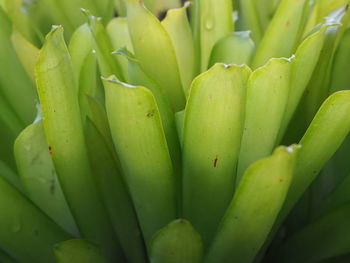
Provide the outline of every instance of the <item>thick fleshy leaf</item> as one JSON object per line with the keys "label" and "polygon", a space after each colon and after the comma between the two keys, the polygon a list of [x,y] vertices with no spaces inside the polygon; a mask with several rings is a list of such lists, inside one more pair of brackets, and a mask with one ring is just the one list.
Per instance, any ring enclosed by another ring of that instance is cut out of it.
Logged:
{"label": "thick fleshy leaf", "polygon": [[[117,17],[110,21],[107,26],[107,32],[109,37],[111,41],[112,46],[114,50],[118,50],[122,48],[126,48],[133,53],[133,49],[129,33],[128,26],[128,22],[126,18],[121,17]],[[122,57],[118,57],[115,59],[117,59],[121,67],[121,69],[126,80],[128,80],[128,64],[127,59],[126,59]]]}
{"label": "thick fleshy leaf", "polygon": [[88,24],[83,24],[82,26],[78,27],[71,37],[68,48],[71,57],[72,65],[74,72],[76,83],[79,83],[80,75],[82,69],[85,62],[87,56],[91,53],[94,48],[94,40]]}
{"label": "thick fleshy leaf", "polygon": [[253,61],[253,68],[259,67],[266,63],[270,58],[289,57],[293,54],[295,48],[298,44],[302,35],[302,31],[304,27],[308,5],[310,0],[303,0],[299,1],[291,0],[282,0],[275,14],[260,43]]}
{"label": "thick fleshy leaf", "polygon": [[314,1],[314,5],[312,11],[312,12],[309,17],[308,20],[307,24],[305,28],[305,33],[308,33],[312,28],[318,24],[323,22],[326,17],[331,13],[337,9],[342,8],[345,6],[350,3],[350,1],[348,0],[335,0],[331,1],[325,0],[317,0],[319,1]]}
{"label": "thick fleshy leaf", "polygon": [[54,249],[55,257],[57,263],[74,263],[78,262],[91,263],[107,263],[108,261],[103,257],[100,249],[91,243],[86,240],[78,239],[71,239],[54,245]]}
{"label": "thick fleshy leaf", "polygon": [[234,24],[232,16],[233,8],[232,4],[232,0],[195,0],[194,3],[195,5],[199,5],[199,11],[197,19],[199,19],[198,25],[199,27],[199,39],[195,39],[200,43],[200,49],[201,55],[200,59],[201,63],[201,70],[202,72],[207,70],[211,53],[213,48],[217,41],[234,31]]}
{"label": "thick fleshy leaf", "polygon": [[14,151],[20,178],[22,184],[28,197],[44,212],[64,229],[73,235],[78,236],[79,232],[73,218],[68,206],[57,177],[53,162],[52,161],[44,133],[43,125],[41,121],[29,126],[22,132],[16,140],[14,147]]}
{"label": "thick fleshy leaf", "polygon": [[[243,26],[245,30],[251,30],[252,32],[252,37],[256,43],[259,43],[263,35],[263,26],[259,18],[259,13],[257,7],[257,1],[251,0],[239,0],[239,3],[240,13],[242,17],[241,20],[243,20]],[[270,0],[271,1],[264,1],[269,3],[265,3],[265,7],[272,4],[270,3],[274,2]]]}
{"label": "thick fleshy leaf", "polygon": [[[117,258],[120,250],[106,212],[92,176],[88,159],[82,125],[73,71],[69,54],[63,38],[63,28],[59,26],[54,28],[47,36],[45,44],[41,50],[36,68],[37,84],[43,115],[43,122],[48,146],[51,150],[51,154],[61,185],[69,206],[76,221],[79,229],[83,236],[91,240],[100,246],[104,254],[111,258]],[[94,211],[94,217],[90,216],[92,211]]]}
{"label": "thick fleshy leaf", "polygon": [[200,73],[201,71],[201,55],[200,44],[201,46],[200,39],[200,1],[196,0],[191,2],[191,4],[189,8],[190,17],[190,21],[192,32],[194,44],[195,58],[195,71],[196,75]]}
{"label": "thick fleshy leaf", "polygon": [[350,215],[350,205],[347,204],[326,215],[315,222],[307,226],[295,234],[283,244],[276,262],[287,263],[292,263],[296,262],[305,263],[316,263],[321,261],[350,253],[350,223],[349,219]]}
{"label": "thick fleshy leaf", "polygon": [[263,34],[271,21],[280,1],[281,0],[255,0],[255,5],[257,10],[257,14],[259,18],[259,21]]}
{"label": "thick fleshy leaf", "polygon": [[[132,54],[124,49],[119,51],[119,53],[128,58],[129,83],[136,86],[143,86],[150,90],[156,100],[162,122],[162,124],[167,141],[169,152],[173,163],[173,167],[176,175],[179,177],[181,172],[181,152],[178,137],[176,130],[175,117],[168,99],[164,94],[164,92],[159,84],[153,79],[146,74],[141,67],[139,63]],[[180,184],[180,178],[178,178],[177,182],[179,190],[181,189]]]}
{"label": "thick fleshy leaf", "polygon": [[[24,126],[23,122],[20,119],[20,118],[12,107],[7,101],[6,99],[1,96],[0,97],[0,104],[1,106],[0,110],[1,114],[0,114],[2,131],[4,134],[4,132],[11,136],[7,136],[2,138],[2,140],[7,140],[14,136],[14,137],[18,135],[23,128]],[[7,130],[6,132],[4,131]]]}
{"label": "thick fleshy leaf", "polygon": [[85,122],[86,115],[88,114],[89,107],[86,95],[94,97],[96,93],[96,88],[97,82],[96,78],[97,68],[96,52],[94,49],[94,40],[88,25],[84,24],[77,29],[73,34],[68,47],[71,58],[76,84],[77,82],[79,104],[81,113],[82,121]]}
{"label": "thick fleshy leaf", "polygon": [[330,91],[333,92],[337,91],[342,90],[350,89],[350,74],[344,69],[349,68],[350,62],[350,47],[349,49],[350,43],[350,29],[347,29],[344,34],[343,38],[342,38],[336,53],[335,56],[334,62],[332,68],[331,80],[331,84]]}
{"label": "thick fleshy leaf", "polygon": [[18,31],[14,29],[11,36],[11,40],[14,48],[18,57],[22,64],[22,65],[29,76],[33,82],[35,81],[34,70],[39,51],[40,50],[36,47],[30,42]]}
{"label": "thick fleshy leaf", "polygon": [[188,21],[187,14],[187,8],[189,5],[189,1],[184,7],[176,9],[172,9],[168,11],[166,17],[161,23],[168,33],[172,41],[175,51],[176,57],[178,62],[182,83],[183,88],[186,95],[188,94],[191,83],[195,75],[195,57],[194,44],[190,25]]}
{"label": "thick fleshy leaf", "polygon": [[144,0],[146,7],[150,10],[156,15],[162,14],[160,13],[163,12],[164,12],[169,9],[175,8],[179,8],[181,5],[181,1],[179,0]]}
{"label": "thick fleshy leaf", "polygon": [[232,65],[216,64],[215,66],[195,79],[192,85],[189,99],[186,108],[184,125],[183,144],[183,216],[190,221],[203,238],[205,246],[207,246],[233,195],[236,165],[239,151],[243,127],[246,90],[246,84],[250,71],[248,67]]}
{"label": "thick fleshy leaf", "polygon": [[282,211],[279,216],[279,223],[280,223],[314,180],[322,168],[339,147],[350,130],[350,91],[340,91],[332,95],[323,103],[309,127],[302,139],[301,138],[300,144],[302,147],[299,153],[295,173],[292,184]]}
{"label": "thick fleshy leaf", "polygon": [[343,12],[335,14],[334,19],[338,19],[335,21],[331,20],[331,25],[327,27],[324,33],[324,41],[319,58],[308,84],[304,92],[304,96],[302,97],[296,110],[293,118],[289,125],[289,131],[285,139],[288,142],[298,140],[302,137],[308,126],[314,117],[317,111],[329,94],[330,84],[330,72],[335,50],[337,37],[339,36],[340,30],[340,26],[339,22],[345,13]]}
{"label": "thick fleshy leaf", "polygon": [[6,181],[19,191],[23,193],[24,192],[23,187],[18,176],[4,161],[0,161],[0,176],[1,176],[6,179]]}
{"label": "thick fleshy leaf", "polygon": [[202,262],[203,246],[201,238],[199,234],[195,230],[189,222],[183,219],[179,219],[170,223],[165,227],[163,228],[153,237],[150,250],[150,259],[152,263],[198,263]]}
{"label": "thick fleshy leaf", "polygon": [[155,16],[146,9],[136,0],[129,0],[127,4],[129,30],[132,41],[135,54],[145,72],[159,83],[164,90],[165,95],[168,97],[174,111],[182,110],[185,106],[185,97],[181,82],[180,73],[172,41],[166,30]]}
{"label": "thick fleshy leaf", "polygon": [[54,262],[54,255],[51,247],[56,243],[70,238],[70,235],[65,232],[55,223],[24,196],[10,185],[0,175],[0,208],[1,212],[0,221],[0,240],[1,248],[12,257],[20,262],[36,262],[41,263]]}
{"label": "thick fleshy leaf", "polygon": [[94,98],[88,95],[87,96],[87,100],[89,104],[89,108],[90,108],[88,116],[90,119],[94,124],[99,132],[103,137],[111,151],[114,149],[113,142],[108,122],[107,114],[105,109],[101,103],[100,103]]}
{"label": "thick fleshy leaf", "polygon": [[280,130],[278,143],[284,134],[292,117],[296,110],[302,96],[311,78],[316,66],[319,59],[324,42],[325,38],[326,38],[325,31],[329,25],[325,25],[304,40],[297,49],[296,54],[292,61],[291,69],[290,86],[290,90],[282,124]]}
{"label": "thick fleshy leaf", "polygon": [[254,257],[263,244],[282,206],[288,191],[292,179],[298,148],[298,146],[278,147],[270,157],[258,161],[249,167],[243,176],[231,203],[220,225],[204,262],[207,263],[232,262],[248,263],[253,261]]}
{"label": "thick fleshy leaf", "polygon": [[123,0],[114,0],[114,6],[118,14],[118,16],[122,17],[126,17],[127,13],[126,15],[126,8],[125,1]]}
{"label": "thick fleshy leaf", "polygon": [[185,110],[175,113],[175,119],[176,127],[180,143],[180,145],[182,145],[183,139],[183,132],[184,124],[185,114]]}
{"label": "thick fleshy leaf", "polygon": [[86,122],[86,138],[88,150],[92,168],[93,169],[96,181],[103,198],[112,223],[128,261],[132,263],[139,263],[144,262],[145,258],[144,246],[140,229],[139,229],[137,217],[131,199],[127,190],[120,171],[119,163],[116,157],[116,153],[111,151],[107,144],[107,143],[103,136],[98,130],[93,122],[88,118]]}
{"label": "thick fleshy leaf", "polygon": [[212,51],[210,60],[209,67],[219,62],[229,64],[235,64],[239,65],[244,64],[249,65],[253,54],[255,49],[255,43],[251,40],[250,36],[250,31],[243,31],[241,32],[236,32],[228,35],[217,42]]}
{"label": "thick fleshy leaf", "polygon": [[116,75],[122,82],[125,78],[122,74],[121,68],[117,60],[111,55],[113,48],[110,40],[106,30],[102,22],[100,17],[96,17],[91,14],[87,10],[83,10],[87,16],[90,29],[95,40],[95,44],[97,55],[100,70],[102,77],[107,77],[111,75]]}
{"label": "thick fleshy leaf", "polygon": [[132,86],[120,82],[115,78],[112,77],[104,81],[106,96],[106,108],[112,135],[116,149],[121,165],[125,180],[133,200],[146,243],[148,245],[153,234],[176,217],[175,180],[171,160],[166,141],[159,112],[154,98],[151,92],[147,88],[136,86]]}
{"label": "thick fleshy leaf", "polygon": [[237,183],[240,179],[247,167],[256,161],[271,154],[276,144],[277,137],[279,132],[288,98],[289,90],[291,63],[290,59],[280,58],[282,59],[272,59],[265,65],[252,73],[248,82],[244,129],[240,151],[238,165],[238,172]]}
{"label": "thick fleshy leaf", "polygon": [[[11,130],[9,126],[2,119],[4,118],[0,118],[0,141],[1,145],[0,150],[0,160],[4,162],[6,166],[8,166],[11,170],[15,171],[16,167],[14,157],[11,153],[13,152],[13,144],[17,136],[21,131],[22,130],[22,126],[20,123],[18,127],[14,127],[13,126],[14,130]],[[6,115],[6,111],[9,110],[2,104],[3,102],[0,96],[0,105],[2,105],[2,107],[0,113],[0,117],[1,117],[5,116],[7,121],[8,121],[9,125],[12,125],[16,123],[13,123],[14,119],[10,118],[9,119],[10,115]],[[12,114],[14,113],[10,111],[11,115]]]}
{"label": "thick fleshy leaf", "polygon": [[31,22],[29,16],[25,13],[27,12],[23,12],[24,0],[3,0],[2,7],[13,24],[16,31],[18,30],[19,33],[28,41],[32,42],[33,44],[37,44],[38,40],[36,37],[35,32],[32,28],[33,24]]}
{"label": "thick fleshy leaf", "polygon": [[35,107],[37,97],[35,89],[32,82],[22,66],[11,43],[12,25],[1,9],[0,10],[0,23],[1,27],[0,34],[0,41],[1,45],[0,54],[0,68],[4,70],[0,70],[0,83],[1,81],[0,90],[1,96],[11,107],[23,124],[28,124],[34,120],[36,110]]}

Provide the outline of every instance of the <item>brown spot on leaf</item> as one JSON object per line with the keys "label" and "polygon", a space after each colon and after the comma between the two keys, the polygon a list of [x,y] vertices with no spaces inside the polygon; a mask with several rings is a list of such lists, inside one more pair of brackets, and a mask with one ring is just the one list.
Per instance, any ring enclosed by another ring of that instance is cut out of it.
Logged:
{"label": "brown spot on leaf", "polygon": [[52,154],[52,147],[50,146],[48,146],[49,153]]}
{"label": "brown spot on leaf", "polygon": [[152,110],[148,112],[146,116],[149,118],[153,117],[155,112],[155,110]]}
{"label": "brown spot on leaf", "polygon": [[217,167],[218,159],[218,157],[215,158],[213,164],[215,169]]}
{"label": "brown spot on leaf", "polygon": [[287,19],[285,26],[288,27],[290,25],[290,21],[288,20]]}

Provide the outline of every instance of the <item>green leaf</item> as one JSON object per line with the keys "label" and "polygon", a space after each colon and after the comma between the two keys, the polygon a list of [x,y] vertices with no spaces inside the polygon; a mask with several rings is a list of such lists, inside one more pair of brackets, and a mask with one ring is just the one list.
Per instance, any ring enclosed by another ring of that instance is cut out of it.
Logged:
{"label": "green leaf", "polygon": [[136,86],[137,85],[145,87],[151,91],[157,103],[164,131],[167,141],[169,152],[172,160],[174,171],[177,177],[177,183],[178,187],[177,191],[181,190],[180,182],[181,164],[181,153],[180,146],[176,129],[175,117],[168,99],[164,94],[164,92],[158,83],[144,72],[139,63],[132,54],[124,49],[118,51],[118,53],[124,56],[128,59],[129,77],[129,83]]}
{"label": "green leaf", "polygon": [[128,0],[127,4],[128,16],[128,22],[129,30],[132,41],[135,54],[143,69],[149,76],[157,81],[164,90],[164,93],[168,98],[171,103],[174,112],[184,109],[185,103],[185,97],[181,82],[180,73],[172,41],[166,30],[155,16],[153,15],[139,3],[135,0]]}
{"label": "green leaf", "polygon": [[89,107],[86,95],[94,97],[96,93],[96,89],[97,81],[96,77],[97,69],[96,51],[94,49],[94,40],[88,25],[84,24],[77,29],[73,34],[68,47],[71,58],[73,69],[75,76],[75,80],[77,84],[78,90],[78,94],[80,110],[83,123],[85,122],[85,118],[89,111]]}
{"label": "green leaf", "polygon": [[296,262],[305,263],[313,263],[350,253],[350,223],[349,219],[350,215],[350,204],[347,204],[328,214],[299,231],[286,241],[280,249],[277,259],[282,263],[292,263]]}
{"label": "green leaf", "polygon": [[347,29],[344,34],[344,35],[341,40],[338,48],[336,52],[334,61],[332,67],[331,81],[330,86],[331,84],[330,91],[333,92],[337,92],[335,91],[350,89],[349,82],[350,84],[350,76],[345,69],[349,67],[350,63],[350,48],[349,50],[350,42],[350,29]]}
{"label": "green leaf", "polygon": [[277,8],[280,3],[280,0],[256,0],[255,3],[256,8],[257,10],[257,14],[259,18],[259,22],[261,26],[263,34],[269,25]]}
{"label": "green leaf", "polygon": [[[50,148],[52,157],[61,185],[69,206],[76,221],[79,229],[83,236],[91,240],[102,247],[103,253],[114,259],[118,257],[119,248],[105,209],[96,187],[91,171],[86,148],[77,95],[72,66],[69,54],[63,38],[63,28],[59,26],[54,28],[47,36],[45,44],[41,50],[36,68],[37,84],[43,115],[43,122],[47,141]],[[90,216],[92,211],[94,211],[94,217]]]}
{"label": "green leaf", "polygon": [[27,127],[19,136],[15,141],[14,152],[21,182],[24,188],[26,195],[44,212],[65,230],[73,235],[78,236],[79,232],[73,218],[63,193],[59,182],[56,173],[50,154],[50,150],[48,147],[45,136],[42,122],[40,121]]}
{"label": "green leaf", "polygon": [[137,217],[130,197],[125,184],[121,176],[119,165],[115,151],[111,152],[104,137],[98,130],[93,122],[88,118],[86,122],[86,139],[90,158],[96,181],[111,219],[111,221],[119,239],[126,256],[130,262],[145,262],[145,257],[144,246],[140,229],[139,229]]}
{"label": "green leaf", "polygon": [[[259,18],[259,14],[257,6],[257,1],[251,0],[239,0],[239,2],[240,14],[241,14],[245,30],[251,30],[253,40],[257,43],[259,43],[263,35],[263,30],[261,22]],[[273,1],[269,0],[265,5],[269,5]]]}
{"label": "green leaf", "polygon": [[24,126],[23,122],[20,119],[13,108],[8,102],[1,94],[0,96],[0,103],[1,107],[0,109],[1,115],[0,113],[1,125],[2,133],[6,133],[10,136],[3,136],[2,140],[7,140],[11,138],[13,139],[20,133]]}
{"label": "green leaf", "polygon": [[11,36],[11,41],[17,55],[23,66],[23,67],[33,82],[35,82],[35,78],[34,73],[35,65],[38,55],[39,51],[40,50],[36,47],[23,36],[20,32],[15,29],[14,29]]}
{"label": "green leaf", "polygon": [[89,112],[88,116],[94,124],[99,132],[103,137],[111,151],[113,152],[114,147],[112,138],[108,122],[107,114],[105,109],[103,105],[100,103],[94,98],[88,95],[86,95],[88,103],[89,103]]}
{"label": "green leaf", "polygon": [[155,100],[151,92],[147,88],[136,86],[132,86],[120,82],[114,78],[110,78],[104,81],[106,96],[106,108],[112,135],[118,156],[120,160],[125,180],[133,200],[146,243],[148,245],[153,234],[176,217],[175,180],[170,156],[169,154],[160,116]]}
{"label": "green leaf", "polygon": [[337,9],[342,8],[348,4],[350,3],[350,1],[348,0],[335,0],[331,1],[325,0],[317,0],[319,1],[315,1],[312,11],[309,17],[308,22],[305,29],[305,33],[308,33],[312,28],[318,24],[323,22],[326,17],[331,13]]}
{"label": "green leaf", "polygon": [[118,16],[122,17],[126,17],[126,8],[125,1],[123,0],[114,0],[114,5],[116,10],[118,14]]}
{"label": "green leaf", "polygon": [[71,57],[72,65],[75,77],[76,83],[79,83],[80,75],[81,75],[81,71],[83,67],[87,56],[89,56],[94,48],[94,39],[90,30],[88,24],[83,24],[75,30],[70,40],[68,48]]}
{"label": "green leaf", "polygon": [[169,9],[175,8],[179,8],[181,5],[181,1],[179,0],[145,0],[146,7],[150,10],[156,15],[161,14],[159,13],[164,12]]}
{"label": "green leaf", "polygon": [[93,244],[86,240],[78,239],[71,239],[54,245],[54,250],[55,256],[57,263],[74,263],[78,262],[91,263],[105,263],[109,262],[102,256],[100,249]]}
{"label": "green leaf", "polygon": [[107,77],[114,74],[122,81],[126,78],[122,74],[121,68],[117,60],[111,55],[113,48],[110,40],[106,30],[101,21],[101,18],[93,16],[88,10],[82,10],[88,18],[88,23],[93,36],[95,40],[95,44],[97,55],[100,70],[103,77]]}
{"label": "green leaf", "polygon": [[206,246],[208,244],[233,195],[235,178],[235,172],[243,127],[246,90],[246,82],[251,72],[248,67],[232,65],[216,64],[215,66],[195,79],[192,85],[189,99],[186,107],[183,140],[183,213],[184,217],[190,221],[201,235]]}
{"label": "green leaf", "polygon": [[298,1],[292,0],[282,0],[275,14],[260,43],[253,61],[253,68],[259,67],[267,62],[270,58],[289,57],[293,54],[295,48],[298,44],[302,36],[302,32],[306,18],[306,13],[310,0],[302,0]]}
{"label": "green leaf", "polygon": [[183,132],[184,124],[185,114],[185,110],[175,113],[175,120],[177,132],[179,138],[180,144],[181,145],[182,145],[183,139]]}
{"label": "green leaf", "polygon": [[199,23],[199,34],[200,40],[196,40],[200,42],[201,60],[201,72],[205,71],[208,67],[211,52],[216,42],[230,33],[234,31],[234,25],[232,16],[233,8],[232,4],[232,0],[204,0],[197,2],[200,0],[195,0],[195,4],[199,4],[199,14],[198,18],[200,22]]}
{"label": "green leaf", "polygon": [[232,33],[218,41],[215,45],[212,51],[210,60],[209,67],[219,62],[227,64],[235,64],[239,65],[244,64],[249,65],[253,54],[255,49],[255,43],[251,40],[250,36],[250,31],[243,31],[241,32],[236,32]]}
{"label": "green leaf", "polygon": [[192,0],[190,7],[189,6],[190,21],[192,32],[194,44],[195,60],[195,75],[199,74],[201,71],[201,52],[200,45],[201,47],[200,34],[200,1],[198,0],[194,0],[193,2]]}
{"label": "green leaf", "polygon": [[183,219],[179,219],[170,223],[165,227],[163,228],[153,237],[150,250],[150,259],[152,263],[198,263],[202,262],[203,246],[201,238],[199,234],[195,230],[189,222]]}
{"label": "green leaf", "polygon": [[32,82],[22,66],[11,43],[12,25],[1,9],[0,10],[0,23],[1,27],[0,34],[0,41],[1,45],[0,54],[0,68],[5,69],[0,71],[0,92],[2,98],[8,102],[6,104],[11,105],[12,109],[16,114],[22,123],[25,124],[31,123],[34,119],[36,110],[35,106],[35,102],[37,98],[35,89]]}
{"label": "green leaf", "polygon": [[271,154],[276,145],[277,137],[279,132],[288,98],[290,86],[291,59],[279,58],[281,59],[272,59],[265,65],[252,73],[248,82],[247,93],[244,128],[238,163],[238,172],[237,183],[240,179],[247,167],[256,161]]}
{"label": "green leaf", "polygon": [[[126,47],[129,51],[133,52],[133,49],[129,33],[128,26],[128,22],[126,18],[120,17],[119,17],[112,19],[108,24],[106,29],[111,42],[112,46],[114,50],[118,50]],[[127,59],[126,59],[122,57],[117,57],[117,59],[121,67],[122,73],[123,71],[123,75],[127,80],[129,79],[128,74],[128,64]]]}
{"label": "green leaf", "polygon": [[294,141],[300,139],[315,115],[317,111],[328,95],[330,87],[329,85],[330,81],[330,71],[334,54],[336,41],[340,29],[339,24],[335,24],[334,23],[327,27],[324,33],[324,43],[317,63],[307,86],[296,110],[293,118],[290,124],[289,134],[286,138],[287,141]]}
{"label": "green leaf", "polygon": [[245,263],[252,262],[256,254],[263,244],[282,206],[288,191],[292,178],[299,146],[291,146],[289,147],[280,147],[275,150],[272,156],[258,161],[249,167],[243,176],[229,207],[221,223],[204,262],[206,263],[233,262]]}
{"label": "green leaf", "polygon": [[279,221],[280,223],[314,180],[322,168],[339,147],[350,130],[350,91],[340,91],[332,95],[323,103],[302,139],[301,138],[300,144],[302,147],[299,153],[295,173],[292,184],[282,211],[279,216]]}
{"label": "green leaf", "polygon": [[11,168],[11,167],[4,162],[5,161],[0,160],[0,176],[1,176],[6,179],[6,181],[19,191],[22,193],[24,192],[23,190],[23,186],[22,186],[18,176]]}
{"label": "green leaf", "polygon": [[41,263],[54,262],[54,257],[52,247],[55,243],[68,239],[71,236],[65,232],[55,223],[40,210],[23,195],[6,182],[4,178],[0,176],[0,209],[1,213],[0,222],[0,243],[3,250],[12,257],[20,262],[36,262]]}
{"label": "green leaf", "polygon": [[30,20],[30,17],[24,12],[23,11],[23,0],[3,0],[3,6],[2,4],[3,9],[6,13],[12,22],[14,26],[16,31],[18,30],[19,34],[23,35],[24,38],[29,42],[29,41],[36,44],[39,41],[36,37],[35,32],[32,27],[33,26]]}
{"label": "green leaf", "polygon": [[325,32],[328,26],[329,25],[324,25],[318,30],[303,41],[298,48],[295,56],[292,61],[291,69],[290,86],[290,90],[285,112],[279,135],[278,143],[280,141],[284,134],[297,108],[307,86],[311,78],[317,64],[319,60],[326,36]]}
{"label": "green leaf", "polygon": [[172,41],[175,51],[176,56],[178,63],[182,82],[182,86],[186,95],[188,94],[190,86],[192,81],[195,76],[195,57],[194,44],[190,25],[187,16],[187,9],[189,5],[189,1],[184,7],[176,9],[170,9],[167,13],[166,17],[161,23],[168,33]]}
{"label": "green leaf", "polygon": [[[19,127],[15,127],[14,126],[15,130],[11,130],[7,125],[8,124],[4,122],[2,117],[6,117],[6,119],[9,123],[11,126],[13,121],[11,117],[5,111],[7,107],[4,105],[0,95],[0,103],[2,106],[0,113],[0,141],[1,145],[0,150],[0,160],[4,162],[8,167],[14,171],[16,170],[16,167],[14,157],[12,153],[13,151],[13,144],[16,138],[16,137],[20,132],[22,128],[22,126],[20,123]],[[8,113],[13,114],[13,111]]]}

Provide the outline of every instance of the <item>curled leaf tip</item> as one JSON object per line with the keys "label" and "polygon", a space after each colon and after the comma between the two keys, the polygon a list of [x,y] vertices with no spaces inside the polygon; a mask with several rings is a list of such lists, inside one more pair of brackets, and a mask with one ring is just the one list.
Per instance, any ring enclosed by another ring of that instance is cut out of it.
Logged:
{"label": "curled leaf tip", "polygon": [[90,10],[84,8],[80,8],[81,12],[87,17],[89,21],[101,21],[102,19],[101,17],[97,17],[93,15],[90,11]]}
{"label": "curled leaf tip", "polygon": [[187,1],[185,2],[183,7],[186,9],[193,5],[193,2],[191,1]]}
{"label": "curled leaf tip", "polygon": [[126,88],[137,88],[140,86],[135,86],[121,81],[114,75],[111,76],[106,78],[102,76],[101,77],[102,81],[108,82],[111,83],[115,83],[120,85]]}
{"label": "curled leaf tip", "polygon": [[346,13],[347,13],[349,4],[346,5],[346,6],[336,9],[323,19],[325,20],[324,24],[329,25],[336,25],[341,26],[342,24],[342,20]]}
{"label": "curled leaf tip", "polygon": [[122,47],[112,52],[113,55],[120,55],[126,58],[128,61],[139,62],[138,58],[137,60],[135,56],[135,55],[128,50],[127,47]]}

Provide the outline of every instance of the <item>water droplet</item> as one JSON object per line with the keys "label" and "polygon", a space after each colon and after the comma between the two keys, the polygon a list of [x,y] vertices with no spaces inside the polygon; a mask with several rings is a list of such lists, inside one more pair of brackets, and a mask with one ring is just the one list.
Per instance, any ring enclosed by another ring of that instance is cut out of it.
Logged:
{"label": "water droplet", "polygon": [[21,221],[19,217],[16,217],[12,222],[10,227],[12,232],[16,233],[20,231],[22,227]]}
{"label": "water droplet", "polygon": [[214,22],[212,18],[213,17],[207,17],[205,20],[205,28],[208,30],[212,30],[214,27]]}

